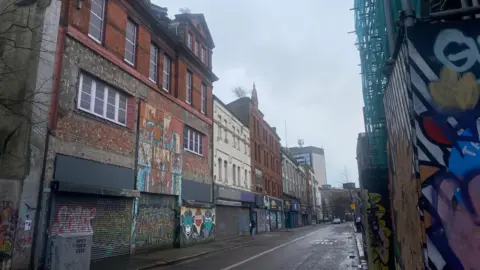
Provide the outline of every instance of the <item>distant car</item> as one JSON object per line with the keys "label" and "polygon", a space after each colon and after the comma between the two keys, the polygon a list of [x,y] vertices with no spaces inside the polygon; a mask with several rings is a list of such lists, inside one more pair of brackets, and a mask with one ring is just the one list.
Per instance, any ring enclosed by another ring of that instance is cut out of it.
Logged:
{"label": "distant car", "polygon": [[334,224],[340,224],[341,222],[342,221],[338,218],[334,218],[332,222]]}

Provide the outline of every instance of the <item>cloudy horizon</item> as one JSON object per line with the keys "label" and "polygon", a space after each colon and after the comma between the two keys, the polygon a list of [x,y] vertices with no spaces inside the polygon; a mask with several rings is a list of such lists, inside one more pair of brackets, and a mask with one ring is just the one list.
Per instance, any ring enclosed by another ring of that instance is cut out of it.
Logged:
{"label": "cloudy horizon", "polygon": [[306,146],[322,147],[325,151],[328,184],[339,187],[345,180],[345,168],[347,168],[349,181],[358,184],[358,178],[356,158],[356,145],[358,133],[364,131],[362,110],[363,102],[359,62],[359,54],[355,46],[355,35],[347,33],[354,30],[353,1],[339,1],[334,4],[330,1],[322,0],[278,1],[269,0],[255,1],[251,0],[233,1],[209,0],[151,0],[155,4],[168,8],[169,17],[179,13],[180,8],[188,8],[193,13],[203,13],[205,17],[216,46],[213,52],[213,70],[220,80],[214,83],[214,94],[227,104],[236,98],[231,89],[240,86],[250,91],[254,82],[257,90],[260,110],[264,113],[265,119],[271,126],[276,127],[282,146],[297,146],[297,139],[303,139]]}

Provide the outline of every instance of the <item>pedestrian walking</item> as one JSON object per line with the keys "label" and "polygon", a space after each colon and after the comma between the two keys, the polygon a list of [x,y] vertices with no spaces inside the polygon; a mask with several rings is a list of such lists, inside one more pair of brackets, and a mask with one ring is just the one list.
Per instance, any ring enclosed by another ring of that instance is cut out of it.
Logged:
{"label": "pedestrian walking", "polygon": [[253,237],[255,234],[256,223],[254,219],[252,217],[250,224],[250,233]]}
{"label": "pedestrian walking", "polygon": [[356,229],[357,232],[361,232],[361,217],[359,216],[358,215],[355,221],[355,225]]}

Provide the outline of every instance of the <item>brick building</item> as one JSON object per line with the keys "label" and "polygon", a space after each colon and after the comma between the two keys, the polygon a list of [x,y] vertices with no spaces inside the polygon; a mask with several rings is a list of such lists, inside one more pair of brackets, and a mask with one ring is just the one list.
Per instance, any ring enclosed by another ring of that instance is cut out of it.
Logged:
{"label": "brick building", "polygon": [[280,139],[276,132],[275,128],[270,126],[263,118],[263,113],[259,110],[258,103],[257,92],[254,84],[251,98],[246,97],[240,98],[228,104],[227,108],[243,123],[250,128],[250,147],[251,169],[252,173],[251,178],[252,183],[251,190],[256,193],[254,206],[252,214],[252,218],[256,219],[258,232],[270,231],[283,228],[285,223],[282,193],[281,158]]}
{"label": "brick building", "polygon": [[278,198],[282,198],[281,157],[280,138],[276,132],[276,128],[269,125],[263,118],[264,116],[259,107],[256,88],[254,84],[251,98],[246,97],[238,99],[228,104],[227,107],[243,122],[250,128],[250,137],[252,176],[252,191],[266,194]]}
{"label": "brick building", "polygon": [[[214,208],[211,203],[212,165],[212,83],[218,79],[212,71],[212,52],[214,44],[203,14],[180,14],[169,20],[166,9],[152,4],[148,1],[120,0],[116,1],[96,0],[86,1],[62,0],[49,127],[51,134],[48,139],[48,152],[46,161],[45,186],[52,189],[43,196],[45,208],[41,213],[44,223],[49,233],[47,238],[39,234],[38,246],[41,251],[46,241],[51,241],[60,232],[93,232],[92,259],[96,260],[124,254],[131,254],[132,250],[171,247],[172,243],[189,244],[213,239],[213,234],[201,233],[204,224],[189,222],[201,216],[204,223],[213,222]],[[174,224],[179,219],[183,220],[181,235],[174,234]],[[48,261],[48,250],[37,259],[39,264]]]}

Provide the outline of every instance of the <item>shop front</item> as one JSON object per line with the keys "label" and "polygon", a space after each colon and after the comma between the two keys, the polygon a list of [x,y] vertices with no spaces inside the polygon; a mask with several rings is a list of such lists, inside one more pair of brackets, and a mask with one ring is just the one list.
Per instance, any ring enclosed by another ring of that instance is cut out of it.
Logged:
{"label": "shop front", "polygon": [[51,248],[57,239],[58,234],[81,233],[91,233],[91,260],[94,261],[111,257],[130,254],[132,243],[131,231],[133,218],[133,210],[134,200],[140,196],[140,192],[134,189],[134,169],[110,165],[70,156],[57,154],[55,161],[55,170],[51,184],[52,197],[49,203],[50,216],[48,223],[47,249],[44,250],[46,268],[50,267],[52,258],[54,258],[56,250]]}
{"label": "shop front", "polygon": [[265,196],[266,204],[268,212],[270,225],[270,231],[273,231],[284,228],[283,201],[272,197],[269,197]]}
{"label": "shop front", "polygon": [[254,207],[255,197],[253,193],[230,188],[225,186],[218,185],[215,187],[216,221],[216,239],[226,239],[238,236],[239,235],[248,235],[250,231],[250,223],[252,212],[252,208]]}
{"label": "shop front", "polygon": [[264,197],[266,196],[259,194],[255,194],[255,200],[253,212],[252,214],[252,218],[256,221],[257,227],[257,233],[261,233],[270,231],[269,230],[269,223],[267,223],[267,212]]}
{"label": "shop front", "polygon": [[288,228],[295,228],[299,227],[299,217],[300,205],[298,201],[294,200],[286,200],[284,201],[285,209],[285,227]]}

